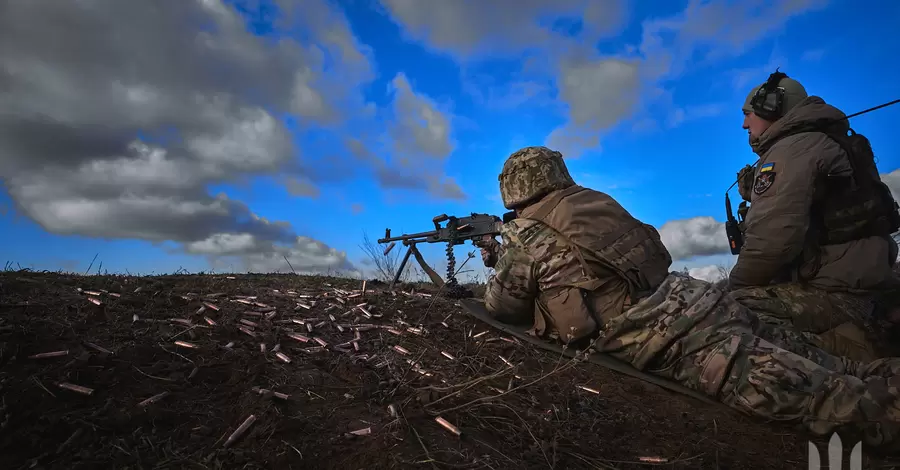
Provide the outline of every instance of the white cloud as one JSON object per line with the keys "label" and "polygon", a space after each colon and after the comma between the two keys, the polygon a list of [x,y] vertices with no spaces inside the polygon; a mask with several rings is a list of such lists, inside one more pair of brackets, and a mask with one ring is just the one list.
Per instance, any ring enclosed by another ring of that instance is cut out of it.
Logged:
{"label": "white cloud", "polygon": [[686,122],[694,120],[717,116],[723,113],[726,107],[724,104],[715,103],[717,104],[690,105],[683,107],[677,107],[672,110],[667,118],[665,123],[667,128],[674,128]]}
{"label": "white cloud", "polygon": [[765,81],[769,74],[779,67],[783,69],[789,65],[788,60],[775,48],[765,63],[766,64],[754,66],[737,68],[729,72],[732,77],[732,84],[734,88],[740,92],[745,94],[750,92],[752,87],[758,86]]}
{"label": "white cloud", "polygon": [[[397,118],[393,123],[390,130],[396,153],[405,157],[443,159],[447,157],[453,149],[453,144],[450,137],[450,126],[448,118],[438,110],[436,104],[427,98],[414,92],[406,76],[402,73],[395,76],[391,83],[394,95],[393,107]],[[411,165],[412,161],[406,164]]]}
{"label": "white cloud", "polygon": [[[289,246],[278,246],[271,250],[258,251],[242,258],[248,270],[254,272],[287,272],[292,265],[295,272],[302,273],[319,273],[340,270],[346,274],[353,275],[358,271],[346,262],[346,255],[343,251],[339,251],[321,242],[308,237],[296,237],[295,243]],[[285,258],[290,262],[290,266],[285,266]]]}
{"label": "white cloud", "polygon": [[255,252],[257,241],[253,235],[246,233],[216,233],[203,240],[196,241],[185,244],[186,251],[197,254],[214,255],[232,255]]}
{"label": "white cloud", "polygon": [[[643,112],[668,93],[661,90],[690,68],[710,66],[720,59],[738,56],[762,39],[780,30],[792,17],[825,4],[825,0],[750,0],[743,2],[690,0],[684,10],[668,17],[643,20],[641,42],[624,46],[619,53],[599,54],[594,47],[598,40],[621,31],[630,15],[623,1],[562,1],[549,3],[536,0],[487,2],[462,0],[451,2],[420,2],[412,0],[380,0],[391,16],[411,38],[451,54],[461,62],[470,63],[487,57],[526,53],[525,71],[532,76],[529,80],[514,79],[526,92],[498,94],[491,81],[467,82],[467,88],[476,98],[485,101],[499,96],[502,104],[528,102],[518,97],[534,94],[543,97],[553,94],[539,92],[546,76],[552,75],[559,93],[557,98],[567,106],[567,122],[551,133],[546,143],[565,150],[566,157],[576,157],[586,151],[598,149],[603,133],[625,119],[635,117],[643,129],[660,128]],[[721,104],[698,104],[693,108],[674,108],[663,100],[665,127],[673,127],[688,120],[713,116],[721,112]],[[573,38],[554,29],[551,25],[579,23],[583,30]]]}
{"label": "white cloud", "polygon": [[545,114],[559,105],[555,100],[555,92],[551,78],[538,76],[508,81],[501,80],[489,73],[483,73],[467,70],[463,63],[462,83],[463,89],[479,106],[490,110],[528,112],[523,105],[534,112]]}
{"label": "white cloud", "polygon": [[691,64],[704,65],[722,58],[739,56],[762,39],[779,30],[794,16],[825,6],[828,0],[750,0],[738,2],[689,0],[687,8],[672,17],[650,19],[643,23],[642,40],[638,50],[646,60],[645,74],[654,80],[679,77]]}
{"label": "white cloud", "polygon": [[599,151],[600,149],[600,140],[597,134],[588,130],[574,128],[570,127],[562,126],[554,129],[548,136],[545,141],[545,145],[562,153],[565,159],[576,159],[581,157],[585,151],[589,149]]}
{"label": "white cloud", "polygon": [[619,31],[626,16],[625,3],[620,0],[560,0],[553,2],[542,0],[495,0],[488,2],[477,0],[461,0],[438,2],[424,2],[417,0],[380,0],[391,18],[404,26],[406,34],[435,48],[461,58],[479,58],[488,55],[509,55],[516,56],[524,49],[544,46],[549,41],[557,41],[561,39],[546,27],[547,19],[583,20],[583,35],[586,40],[594,40]]}
{"label": "white cloud", "polygon": [[556,148],[563,147],[563,154],[570,158],[577,156],[584,150],[596,148],[599,144],[599,134],[632,114],[639,100],[640,84],[638,79],[639,65],[637,61],[613,58],[600,60],[584,59],[571,59],[561,61],[558,83],[561,99],[568,104],[569,121],[565,126],[555,129],[548,139],[548,143]]}
{"label": "white cloud", "polygon": [[[391,119],[386,131],[389,138],[384,141],[364,143],[359,137],[346,138],[344,144],[358,161],[364,162],[371,167],[377,182],[384,188],[409,189],[423,190],[438,198],[462,200],[467,197],[457,182],[445,174],[444,164],[455,147],[451,130],[449,112],[441,109],[435,101],[416,91],[405,75],[399,72],[391,82]],[[390,158],[379,157],[380,152],[388,154]]]}
{"label": "white cloud", "polygon": [[714,265],[708,265],[710,266],[697,267],[688,269],[688,273],[691,277],[714,283],[727,278],[731,270],[722,266]]}
{"label": "white cloud", "polygon": [[287,177],[283,184],[291,195],[299,197],[305,197],[318,198],[320,195],[320,190],[312,182],[305,178],[293,177]]}
{"label": "white cloud", "polygon": [[896,200],[900,201],[900,169],[896,169],[888,173],[882,173],[880,176],[883,182],[888,186]]}
{"label": "white cloud", "polygon": [[196,251],[188,251],[195,254],[208,256],[210,265],[217,269],[230,269],[237,265],[248,272],[267,273],[282,273],[346,275],[344,276],[359,277],[362,270],[347,261],[345,252],[334,249],[323,243],[308,237],[297,236],[292,244],[268,246],[264,250],[255,245],[266,243],[252,238],[230,236],[229,234],[216,234],[211,238],[195,245]]}
{"label": "white cloud", "polygon": [[676,220],[666,222],[659,230],[663,243],[669,251],[674,261],[686,259],[696,256],[711,255],[728,252],[729,250],[724,223],[718,222],[711,216],[702,216],[688,219]]}

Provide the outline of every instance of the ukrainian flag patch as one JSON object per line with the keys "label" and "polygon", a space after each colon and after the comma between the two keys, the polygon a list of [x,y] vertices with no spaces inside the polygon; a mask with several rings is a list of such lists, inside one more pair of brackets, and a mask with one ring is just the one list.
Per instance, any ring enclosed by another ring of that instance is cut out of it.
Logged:
{"label": "ukrainian flag patch", "polygon": [[773,171],[774,169],[774,162],[770,162],[772,163],[767,163],[761,166],[760,168],[760,172],[766,172]]}

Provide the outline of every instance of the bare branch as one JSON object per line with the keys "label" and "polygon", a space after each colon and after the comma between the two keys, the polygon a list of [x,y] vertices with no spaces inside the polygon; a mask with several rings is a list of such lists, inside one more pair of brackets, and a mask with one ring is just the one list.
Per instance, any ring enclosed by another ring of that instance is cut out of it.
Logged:
{"label": "bare branch", "polygon": [[[375,274],[380,281],[389,282],[393,279],[398,267],[403,250],[392,249],[388,254],[384,254],[384,250],[369,237],[367,233],[363,233],[363,242],[360,247],[366,255],[372,262],[375,269]],[[406,282],[409,276],[409,270],[405,269],[399,281]]]}

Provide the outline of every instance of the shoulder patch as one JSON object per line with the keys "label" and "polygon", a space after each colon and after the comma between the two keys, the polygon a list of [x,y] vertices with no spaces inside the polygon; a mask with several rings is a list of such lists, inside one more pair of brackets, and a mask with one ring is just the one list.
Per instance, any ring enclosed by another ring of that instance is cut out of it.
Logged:
{"label": "shoulder patch", "polygon": [[760,195],[767,191],[774,183],[776,172],[770,170],[763,172],[762,169],[759,175],[755,179],[753,186],[753,191],[755,195]]}
{"label": "shoulder patch", "polygon": [[775,164],[774,162],[770,162],[765,164],[760,167],[760,173],[774,171]]}

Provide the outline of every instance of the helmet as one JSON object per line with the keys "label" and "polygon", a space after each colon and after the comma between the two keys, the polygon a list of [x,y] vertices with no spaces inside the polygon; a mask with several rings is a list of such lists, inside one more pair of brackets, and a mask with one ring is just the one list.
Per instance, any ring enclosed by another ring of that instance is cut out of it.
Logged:
{"label": "helmet", "polygon": [[523,148],[511,154],[506,161],[498,178],[500,185],[500,191],[504,205],[508,209],[522,208],[555,190],[563,189],[576,184],[570,175],[564,161],[561,153],[542,146],[532,146]]}

